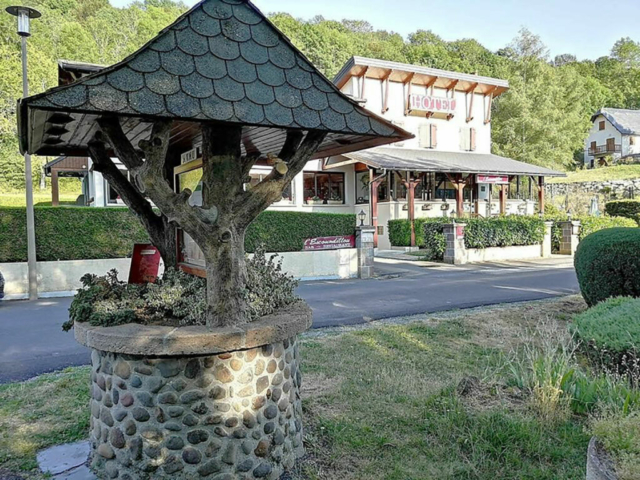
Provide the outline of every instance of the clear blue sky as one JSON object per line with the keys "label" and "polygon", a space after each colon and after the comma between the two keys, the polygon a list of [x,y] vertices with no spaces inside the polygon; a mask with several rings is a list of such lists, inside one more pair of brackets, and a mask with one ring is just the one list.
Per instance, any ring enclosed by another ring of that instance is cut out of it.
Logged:
{"label": "clear blue sky", "polygon": [[[578,59],[594,59],[607,54],[617,39],[628,36],[640,41],[640,0],[534,0],[372,0],[253,0],[264,13],[284,11],[294,16],[307,19],[319,14],[329,19],[341,20],[345,18],[369,21],[375,28],[390,30],[406,35],[418,29],[432,30],[446,40],[465,38],[475,38],[492,51],[507,45],[524,25],[540,37],[550,49],[552,56],[563,53],[577,54]],[[120,6],[128,4],[130,0],[110,0],[113,5]],[[188,5],[196,4],[198,0],[185,0]]]}

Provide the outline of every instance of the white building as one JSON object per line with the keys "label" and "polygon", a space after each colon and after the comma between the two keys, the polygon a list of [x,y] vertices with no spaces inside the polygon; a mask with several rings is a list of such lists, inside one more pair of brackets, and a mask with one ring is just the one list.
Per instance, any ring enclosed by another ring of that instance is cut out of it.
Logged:
{"label": "white building", "polygon": [[593,125],[585,142],[585,150],[584,161],[587,168],[594,168],[612,163],[640,161],[640,110],[632,110],[608,108],[603,108],[592,116],[591,121]]}

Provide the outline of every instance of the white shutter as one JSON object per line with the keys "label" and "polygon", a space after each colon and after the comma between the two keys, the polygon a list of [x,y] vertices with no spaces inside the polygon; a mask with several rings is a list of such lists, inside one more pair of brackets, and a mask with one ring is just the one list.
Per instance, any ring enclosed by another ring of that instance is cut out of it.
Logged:
{"label": "white shutter", "polygon": [[[404,122],[398,121],[392,121],[393,124],[403,129],[405,128],[404,126]],[[395,143],[394,143],[390,146],[403,147],[405,144],[405,142],[397,142]]]}
{"label": "white shutter", "polygon": [[463,151],[470,151],[471,147],[471,136],[470,129],[463,126],[460,130],[460,149]]}

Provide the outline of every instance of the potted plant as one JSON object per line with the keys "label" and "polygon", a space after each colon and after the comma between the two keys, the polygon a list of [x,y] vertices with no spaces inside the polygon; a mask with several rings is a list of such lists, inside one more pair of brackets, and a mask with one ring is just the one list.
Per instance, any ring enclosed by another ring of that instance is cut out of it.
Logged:
{"label": "potted plant", "polygon": [[324,204],[324,200],[317,196],[312,196],[314,197],[309,197],[307,200],[307,204],[310,205],[320,205]]}
{"label": "potted plant", "polygon": [[339,205],[343,204],[343,201],[339,194],[333,192],[327,201],[328,204],[333,205]]}

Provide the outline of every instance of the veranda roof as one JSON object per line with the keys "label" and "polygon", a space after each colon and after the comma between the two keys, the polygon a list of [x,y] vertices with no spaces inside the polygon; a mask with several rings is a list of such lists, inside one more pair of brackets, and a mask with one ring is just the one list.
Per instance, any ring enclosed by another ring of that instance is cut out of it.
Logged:
{"label": "veranda roof", "polygon": [[121,62],[71,83],[22,100],[19,106],[19,132],[22,150],[41,155],[85,155],[97,127],[96,120],[102,115],[118,115],[125,132],[134,145],[149,136],[152,119],[175,119],[171,140],[173,145],[189,149],[200,134],[199,122],[222,122],[242,125],[245,152],[278,153],[289,129],[325,131],[329,134],[314,158],[319,158],[412,138],[411,134],[366,110],[341,92],[309,62],[307,58],[248,0],[203,0],[139,50]]}
{"label": "veranda roof", "polygon": [[[422,149],[412,149],[393,147],[380,147],[344,154],[344,156],[354,162],[360,162],[375,168],[382,169],[404,171],[437,172],[480,174],[523,175],[534,176],[554,177],[567,176],[563,173],[496,155],[466,152],[450,152]],[[331,168],[330,163],[326,168]]]}

